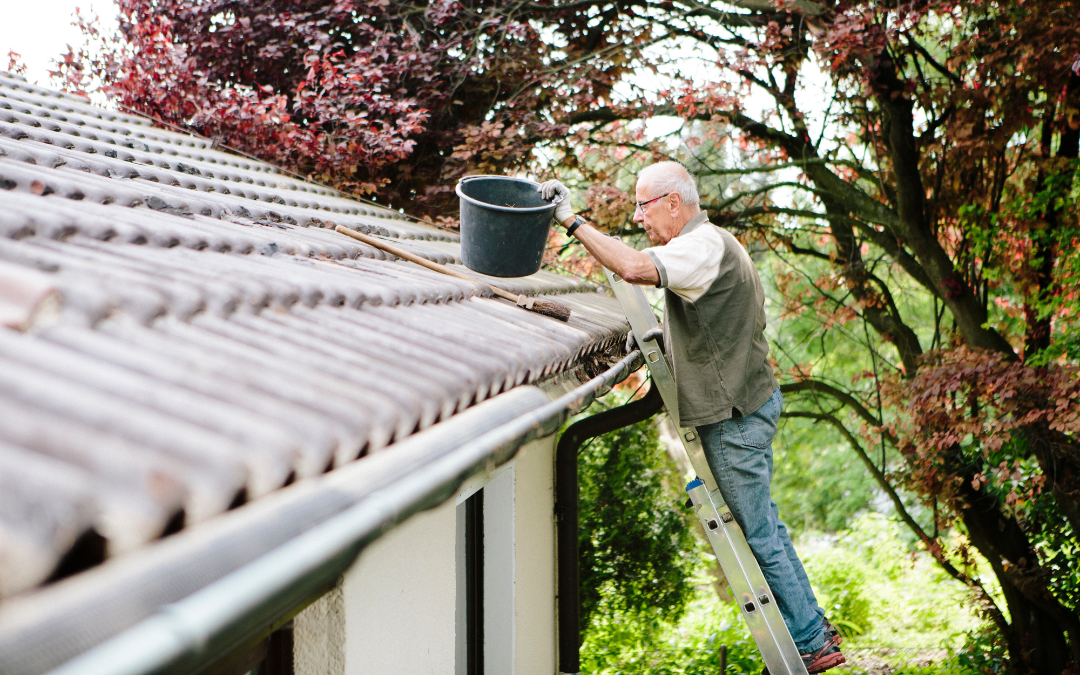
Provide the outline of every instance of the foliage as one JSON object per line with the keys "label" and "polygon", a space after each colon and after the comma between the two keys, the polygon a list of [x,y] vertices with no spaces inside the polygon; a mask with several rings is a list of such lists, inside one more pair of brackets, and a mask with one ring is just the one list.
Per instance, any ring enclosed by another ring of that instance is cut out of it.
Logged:
{"label": "foliage", "polygon": [[[1080,26],[1076,0],[881,2],[821,0],[560,0],[444,0],[428,5],[401,0],[249,2],[231,0],[120,0],[122,34],[98,59],[72,52],[59,69],[73,88],[99,86],[121,103],[342,186],[381,191],[380,198],[434,217],[453,205],[449,184],[463,173],[556,172],[574,186],[588,216],[612,232],[627,233],[633,172],[655,159],[681,155],[698,170],[710,219],[739,233],[771,277],[778,301],[769,308],[788,416],[826,425],[847,443],[907,527],[945,572],[970,587],[1008,649],[1012,670],[1056,675],[1080,664],[1080,618],[1074,560],[1080,523],[1076,383],[1080,377],[1078,167],[1080,152]],[[651,135],[642,121],[668,116],[685,122],[668,136]],[[553,263],[568,264],[581,254],[556,237]],[[1002,595],[976,569],[974,551],[987,559]],[[926,515],[909,508],[914,494]]]}
{"label": "foliage", "polygon": [[[837,537],[807,536],[797,543],[815,591],[831,619],[849,624],[841,628],[847,634],[843,647],[851,665],[844,670],[851,673],[888,672],[919,675],[999,673],[1002,663],[1001,646],[970,609],[968,589],[948,577],[927,554],[910,548],[897,524],[872,512],[855,519],[849,531]],[[595,615],[582,646],[582,672],[597,675],[671,673],[704,674],[717,672],[720,645],[727,645],[728,673],[756,674],[764,667],[735,603],[718,603],[705,570],[710,554],[704,544],[698,548],[701,564],[696,574],[697,588],[685,614],[677,621],[648,622],[633,614],[614,612]]]}
{"label": "foliage", "polygon": [[870,625],[870,601],[866,594],[866,571],[860,567],[850,567],[837,560],[831,560],[826,564],[820,565],[815,571],[815,580],[819,584],[822,595],[819,600],[830,619],[843,636],[850,638],[865,633]]}
{"label": "foliage", "polygon": [[844,530],[857,515],[869,509],[875,497],[873,481],[867,479],[865,467],[851,452],[843,438],[833,429],[801,420],[790,420],[781,425],[774,443],[774,475],[771,487],[773,500],[777,503],[781,518],[793,536],[801,532],[838,532]]}
{"label": "foliage", "polygon": [[582,645],[582,672],[591,675],[671,675],[684,673],[705,675],[718,672],[720,645],[727,646],[726,660],[728,673],[758,674],[764,666],[736,606],[731,603],[719,603],[705,577],[697,579],[701,584],[680,621],[645,622],[639,614],[616,611],[595,616]]}
{"label": "foliage", "polygon": [[[619,53],[605,63],[573,60],[572,54],[595,50],[595,42],[578,34],[588,21],[554,7],[448,0],[416,4],[385,0],[299,0],[248,2],[233,0],[118,0],[120,36],[102,35],[93,19],[79,19],[92,44],[66,54],[55,73],[73,92],[100,90],[120,104],[172,124],[190,128],[233,147],[342,187],[376,191],[396,205],[441,216],[454,194],[442,185],[467,171],[499,173],[521,166],[537,142],[566,134],[567,124],[553,120],[605,97],[614,78],[624,71]],[[556,65],[549,60],[551,32],[560,33],[565,57]],[[554,17],[544,30],[530,19],[539,10]],[[627,31],[626,41],[638,39]]]}
{"label": "foliage", "polygon": [[[943,466],[949,452],[977,455],[960,460],[972,464],[983,462],[987,468],[971,477],[971,488],[977,491],[991,483],[1003,490],[1003,502],[1013,510],[1021,509],[1047,487],[1056,492],[1064,492],[1065,503],[1076,502],[1080,496],[1074,479],[1080,466],[1071,454],[1055,457],[1049,446],[1069,445],[1069,437],[1080,431],[1080,378],[1076,378],[1076,370],[1053,362],[1039,367],[1007,360],[1002,354],[962,348],[923,355],[922,366],[910,384],[895,378],[885,379],[882,392],[886,399],[910,413],[889,424],[889,431],[899,437],[900,449],[908,458],[910,469],[905,478],[928,488],[945,501],[963,497],[956,485],[964,478]],[[1033,453],[1055,469],[1049,473],[1040,469],[1039,462],[1027,461]],[[1056,475],[1064,477],[1047,486],[1046,481]]]}
{"label": "foliage", "polygon": [[658,433],[650,420],[593,439],[579,452],[579,535],[582,629],[586,630],[595,614],[635,615],[639,621],[656,622],[679,619],[693,590],[689,579],[694,563],[694,538],[678,487],[681,482],[674,464],[658,446]]}
{"label": "foliage", "polygon": [[356,6],[350,2],[204,2],[196,0],[118,0],[121,36],[99,35],[95,23],[80,17],[84,32],[97,41],[96,49],[69,50],[57,72],[75,92],[97,86],[114,101],[175,125],[186,126],[226,144],[317,177],[370,190],[383,181],[376,172],[410,155],[416,146],[415,136],[430,116],[429,108],[445,100],[465,64],[448,67],[448,52],[462,45],[443,34],[452,27],[453,3],[437,3],[413,19],[431,28],[424,36],[405,29],[405,17],[393,17],[382,2]]}
{"label": "foliage", "polygon": [[8,61],[6,69],[8,73],[13,73],[18,75],[25,76],[27,67],[21,54],[10,49],[7,51]]}
{"label": "foliage", "polygon": [[[956,609],[969,605],[970,591],[950,578],[936,565],[931,557],[912,550],[902,535],[899,524],[871,511],[853,520],[851,528],[843,532],[833,541],[815,542],[807,539],[805,566],[820,603],[827,615],[847,637],[861,647],[874,645],[929,649],[938,648],[943,639],[961,635],[981,627],[977,617]],[[953,641],[952,647],[958,648],[961,643]]]}
{"label": "foliage", "polygon": [[1000,634],[992,630],[988,626],[982,630],[973,631],[969,633],[963,647],[957,655],[958,664],[965,670],[983,675],[999,675],[1007,671],[1008,666],[1007,651]]}

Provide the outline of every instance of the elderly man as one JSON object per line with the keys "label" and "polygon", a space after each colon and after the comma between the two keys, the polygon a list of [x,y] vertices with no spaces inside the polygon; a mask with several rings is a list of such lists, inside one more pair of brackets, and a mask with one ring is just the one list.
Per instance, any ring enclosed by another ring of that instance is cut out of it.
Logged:
{"label": "elderly man", "polygon": [[700,207],[694,177],[678,162],[660,162],[638,173],[634,222],[640,223],[655,246],[640,252],[600,232],[572,213],[569,190],[556,180],[541,185],[544,198],[563,197],[554,216],[600,263],[630,283],[651,285],[665,289],[665,344],[673,366],[679,398],[679,414],[682,425],[696,427],[721,493],[743,531],[774,594],[783,617],[810,673],[820,672],[846,662],[839,648],[841,638],[825,619],[769,492],[773,466],[772,443],[782,408],[782,397],[767,357],[763,287],[749,254],[729,232],[710,223]]}

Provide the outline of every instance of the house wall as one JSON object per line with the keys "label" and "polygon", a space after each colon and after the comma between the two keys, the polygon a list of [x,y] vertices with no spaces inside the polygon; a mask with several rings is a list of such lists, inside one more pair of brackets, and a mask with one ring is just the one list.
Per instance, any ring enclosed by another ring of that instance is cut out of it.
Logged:
{"label": "house wall", "polygon": [[518,457],[514,470],[515,484],[515,592],[514,615],[515,639],[514,675],[550,675],[556,672],[556,536],[554,514],[554,461],[555,437],[551,436],[528,446]]}
{"label": "house wall", "polygon": [[518,582],[515,565],[516,522],[515,513],[517,505],[516,492],[518,465],[501,473],[484,486],[484,673],[505,673],[509,675],[515,672],[516,618],[515,608]]}
{"label": "house wall", "polygon": [[555,602],[555,536],[553,512],[553,465],[555,437],[547,437],[524,446],[511,467],[496,470],[473,481],[459,495],[434,509],[415,515],[364,550],[338,587],[294,618],[294,662],[297,675],[446,675],[462,672],[463,599],[460,546],[460,501],[475,489],[484,489],[485,573],[485,672],[491,675],[550,675],[556,671]]}
{"label": "house wall", "polygon": [[531,443],[519,451],[513,466],[495,476],[484,486],[485,554],[485,672],[491,675],[550,675],[556,671],[556,556],[554,509],[554,460],[555,440],[554,436]]}
{"label": "house wall", "polygon": [[295,617],[293,623],[293,639],[294,675],[345,675],[345,619],[342,587],[339,585]]}
{"label": "house wall", "polygon": [[346,622],[345,633],[345,675],[388,675],[392,674],[443,675],[453,672],[455,665],[456,564],[455,547],[456,511],[452,501],[435,509],[416,515],[366,549],[345,576],[343,586]]}

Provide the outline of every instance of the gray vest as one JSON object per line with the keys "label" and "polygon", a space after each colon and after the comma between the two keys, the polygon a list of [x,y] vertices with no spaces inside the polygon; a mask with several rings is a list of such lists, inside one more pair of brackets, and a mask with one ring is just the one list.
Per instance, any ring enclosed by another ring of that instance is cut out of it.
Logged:
{"label": "gray vest", "polygon": [[[665,290],[666,306],[664,332],[678,390],[680,422],[685,427],[704,425],[731,418],[733,406],[742,414],[752,413],[767,401],[778,386],[768,359],[769,348],[763,333],[766,324],[764,308],[764,291],[754,264],[742,245],[728,231],[718,227],[725,246],[718,277],[697,302],[691,303],[669,290]],[[703,217],[695,217],[683,229],[680,235],[699,227],[715,227]]]}

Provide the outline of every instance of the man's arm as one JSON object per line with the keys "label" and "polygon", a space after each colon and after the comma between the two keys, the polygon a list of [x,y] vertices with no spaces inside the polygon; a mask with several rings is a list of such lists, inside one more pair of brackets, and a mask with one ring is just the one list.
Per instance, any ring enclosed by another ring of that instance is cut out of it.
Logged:
{"label": "man's arm", "polygon": [[[657,285],[661,279],[659,272],[649,256],[628,246],[615,238],[606,236],[585,222],[573,231],[572,236],[576,236],[590,254],[604,266],[629,283]],[[542,184],[539,189],[543,198],[549,200],[558,198],[558,204],[554,213],[554,219],[566,228],[570,227],[576,218],[572,210],[570,190],[557,180],[551,180]]]}
{"label": "man's arm", "polygon": [[[656,286],[660,281],[660,277],[655,265],[648,255],[632,248],[615,238],[605,235],[586,223],[579,226],[573,234],[601,264],[629,283]],[[572,220],[565,225],[572,224]]]}

